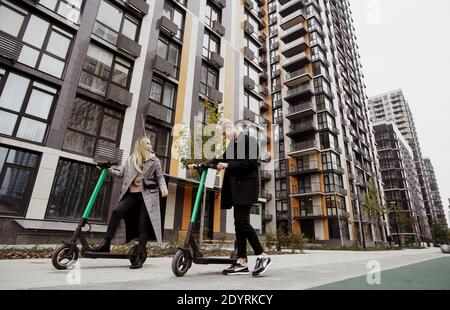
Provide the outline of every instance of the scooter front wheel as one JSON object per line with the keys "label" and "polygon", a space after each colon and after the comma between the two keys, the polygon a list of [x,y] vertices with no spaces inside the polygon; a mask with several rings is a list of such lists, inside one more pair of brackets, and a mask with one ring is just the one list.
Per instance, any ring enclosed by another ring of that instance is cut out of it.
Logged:
{"label": "scooter front wheel", "polygon": [[62,244],[56,249],[52,255],[52,264],[55,268],[59,270],[63,270],[67,269],[73,265],[75,264],[78,259],[79,251],[78,247],[75,246],[73,251],[71,254],[70,252],[72,245],[70,244]]}
{"label": "scooter front wheel", "polygon": [[189,251],[179,249],[173,258],[172,263],[172,270],[174,274],[178,277],[180,277],[184,276],[191,266],[192,264],[192,258]]}

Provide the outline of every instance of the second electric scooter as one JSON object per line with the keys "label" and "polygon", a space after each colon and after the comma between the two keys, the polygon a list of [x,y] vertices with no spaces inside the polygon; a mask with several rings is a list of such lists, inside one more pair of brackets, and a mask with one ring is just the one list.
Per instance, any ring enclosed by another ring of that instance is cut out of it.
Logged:
{"label": "second electric scooter", "polygon": [[192,263],[205,265],[210,264],[235,264],[237,260],[236,250],[231,254],[230,258],[208,257],[204,257],[195,239],[196,225],[197,219],[200,209],[202,193],[206,188],[205,183],[208,169],[215,169],[215,167],[202,164],[196,166],[201,176],[200,182],[196,196],[195,204],[193,208],[190,222],[185,241],[183,247],[178,249],[172,261],[172,270],[175,275],[179,277],[184,276],[191,267]]}
{"label": "second electric scooter", "polygon": [[[120,165],[122,160],[123,151],[109,146],[105,144],[99,143],[96,150],[94,159],[102,170],[101,174],[92,194],[82,217],[76,229],[70,242],[65,242],[58,247],[57,247],[52,256],[52,263],[55,268],[61,270],[69,268],[75,264],[78,259],[80,252],[76,242],[79,240],[82,246],[81,251],[81,256],[84,258],[98,259],[96,258],[117,259],[128,259],[133,264],[138,258],[137,253],[138,249],[137,245],[132,247],[127,254],[101,253],[93,252],[91,247],[86,239],[85,235],[89,233],[91,229],[91,226],[88,221],[92,210],[98,195],[101,189],[108,172],[108,168],[116,165]],[[143,254],[144,262],[148,254],[145,251]],[[82,229],[88,225],[88,230],[84,231]]]}

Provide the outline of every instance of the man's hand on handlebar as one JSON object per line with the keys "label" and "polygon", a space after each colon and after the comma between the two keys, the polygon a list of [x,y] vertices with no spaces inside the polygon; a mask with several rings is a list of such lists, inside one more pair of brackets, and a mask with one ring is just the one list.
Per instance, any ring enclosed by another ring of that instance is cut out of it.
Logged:
{"label": "man's hand on handlebar", "polygon": [[[226,170],[224,169],[228,168],[228,165],[229,164],[220,162],[215,168],[219,171]],[[196,169],[202,166],[203,165],[191,164],[186,166],[187,169],[190,170]]]}

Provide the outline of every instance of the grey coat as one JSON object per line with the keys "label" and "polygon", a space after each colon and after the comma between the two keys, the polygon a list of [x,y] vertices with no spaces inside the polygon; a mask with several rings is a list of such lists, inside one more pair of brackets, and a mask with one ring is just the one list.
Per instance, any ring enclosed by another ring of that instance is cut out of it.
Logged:
{"label": "grey coat", "polygon": [[[142,181],[141,179],[142,193],[143,197],[148,214],[151,221],[157,242],[162,244],[162,230],[160,204],[160,195],[159,190],[163,191],[167,190],[167,186],[163,174],[160,161],[158,158],[154,157],[144,162]],[[119,200],[114,207],[121,201],[135,178],[138,174],[138,172],[134,166],[128,159],[125,166],[121,168],[111,168],[107,171],[115,177],[123,179]],[[113,244],[120,245],[125,244],[131,240],[127,240],[127,229],[124,218],[122,219],[112,241]],[[144,179],[157,181],[160,189],[148,189],[143,187]]]}

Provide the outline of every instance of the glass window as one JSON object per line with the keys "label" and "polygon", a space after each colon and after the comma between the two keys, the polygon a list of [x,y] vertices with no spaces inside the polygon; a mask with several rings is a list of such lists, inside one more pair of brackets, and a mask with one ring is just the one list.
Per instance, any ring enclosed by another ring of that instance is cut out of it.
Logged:
{"label": "glass window", "polygon": [[100,5],[95,24],[94,25],[93,33],[103,39],[115,45],[117,44],[120,33],[126,36],[132,40],[136,40],[138,27],[140,23],[137,19],[129,15],[125,14],[122,10],[108,2],[104,0],[102,0]]}
{"label": "glass window", "polygon": [[[158,113],[161,117],[155,115],[155,117],[159,118],[169,123],[173,123],[174,110],[176,98],[176,86],[164,80],[155,77],[152,81],[150,95],[150,99],[153,104],[156,104],[156,108],[158,109]],[[161,118],[164,114],[164,119]]]}
{"label": "glass window", "polygon": [[83,3],[83,0],[39,0],[39,4],[40,4],[55,12],[61,16],[74,23],[78,24],[80,15],[81,7]]}
{"label": "glass window", "polygon": [[178,9],[174,7],[174,5],[167,1],[164,2],[163,12],[163,16],[164,16],[173,22],[178,26],[178,31],[175,37],[181,40],[183,39],[184,23],[184,14]]}
{"label": "glass window", "polygon": [[152,143],[153,149],[156,155],[161,161],[162,166],[162,170],[167,173],[169,172],[170,148],[171,148],[170,143],[170,130],[164,127],[155,125],[156,124],[152,124],[146,123],[146,129],[147,135],[150,139]]}
{"label": "glass window", "polygon": [[23,151],[0,145],[0,214],[11,216],[24,216],[25,211],[32,191],[34,180],[39,161],[39,155],[34,153]]}
{"label": "glass window", "polygon": [[118,145],[121,132],[121,128],[123,121],[123,112],[112,110],[104,107],[96,103],[78,97],[75,99],[68,126],[66,132],[63,147],[66,150],[89,156],[92,156],[96,145],[99,140],[108,142],[114,145]]}
{"label": "glass window", "polygon": [[26,13],[21,12],[8,7],[4,5],[0,5],[0,20],[2,21],[0,24],[0,30],[5,32],[15,37],[18,36],[23,24],[25,17]]}
{"label": "glass window", "polygon": [[206,7],[205,18],[206,16],[206,24],[211,27],[213,26],[213,22],[216,21],[221,22],[221,14],[222,16],[221,10],[214,5],[209,2],[207,2]]}
{"label": "glass window", "polygon": [[22,16],[16,11],[3,4],[0,7],[0,14],[10,14],[10,16],[14,16],[15,20],[10,26],[3,26],[3,22],[0,29],[18,37],[17,38],[22,41],[24,45],[18,59],[18,62],[39,70],[56,77],[61,78],[64,72],[66,61],[68,56],[73,35],[53,25],[49,22],[35,15],[30,14],[28,22],[24,24],[23,20],[28,12],[21,10]]}
{"label": "glass window", "polygon": [[[67,220],[78,220],[82,215],[92,192],[100,175],[100,171],[94,166],[65,159],[60,159],[57,168],[47,208],[46,218],[50,219]],[[105,181],[104,185],[101,189],[98,197],[94,205],[90,220],[96,222],[106,222],[107,218],[109,205],[112,182],[112,178],[108,176]]]}
{"label": "glass window", "polygon": [[220,46],[220,42],[219,39],[207,32],[204,33],[203,48],[203,56],[209,59],[212,52],[219,53]]}
{"label": "glass window", "polygon": [[172,42],[162,37],[160,37],[157,44],[157,55],[166,60],[175,67],[175,71],[173,76],[171,77],[177,78],[179,74],[180,59],[181,53],[181,48],[179,45]]}
{"label": "glass window", "polygon": [[100,95],[105,95],[109,84],[112,83],[122,87],[128,89],[129,80],[131,75],[131,63],[95,45],[90,44],[80,80],[80,86]]}
{"label": "glass window", "polygon": [[202,64],[201,78],[200,85],[200,93],[204,95],[208,95],[208,87],[213,87],[211,88],[217,89],[218,88],[218,84],[219,72],[216,70],[210,67],[205,64]]}
{"label": "glass window", "polygon": [[57,91],[56,89],[34,81],[14,73],[9,72],[0,84],[0,89],[3,89],[0,99],[0,114],[2,121],[0,124],[0,134],[11,136],[39,143],[43,143],[46,134],[51,112]]}

